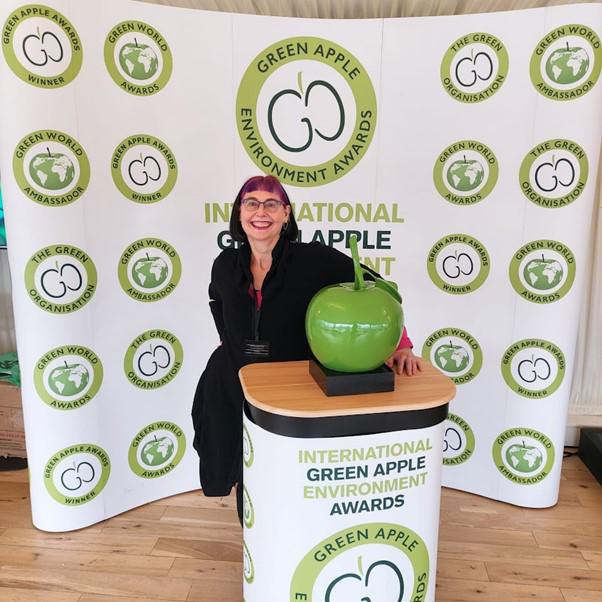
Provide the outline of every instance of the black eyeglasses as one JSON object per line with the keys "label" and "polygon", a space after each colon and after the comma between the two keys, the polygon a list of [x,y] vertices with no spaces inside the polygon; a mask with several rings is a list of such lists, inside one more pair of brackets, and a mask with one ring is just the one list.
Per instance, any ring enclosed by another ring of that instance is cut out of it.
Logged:
{"label": "black eyeglasses", "polygon": [[260,201],[252,197],[241,199],[241,206],[246,210],[253,212],[258,211],[261,205],[267,213],[276,213],[281,207],[285,207],[287,205],[284,201],[276,199],[269,199],[264,201]]}

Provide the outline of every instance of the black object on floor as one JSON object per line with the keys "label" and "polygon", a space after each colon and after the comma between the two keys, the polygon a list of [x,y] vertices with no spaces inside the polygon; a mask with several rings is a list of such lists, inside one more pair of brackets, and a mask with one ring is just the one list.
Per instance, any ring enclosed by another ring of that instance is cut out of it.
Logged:
{"label": "black object on floor", "polygon": [[0,471],[5,471],[20,470],[28,467],[27,458],[8,457],[4,457],[0,456]]}
{"label": "black object on floor", "polygon": [[309,370],[310,374],[326,395],[331,396],[361,394],[393,391],[395,383],[395,376],[392,370],[384,364],[378,368],[370,372],[358,373],[345,373],[331,370],[316,362],[310,359],[309,364]]}
{"label": "black object on floor", "polygon": [[602,483],[602,428],[581,428],[578,454],[584,463],[601,485]]}

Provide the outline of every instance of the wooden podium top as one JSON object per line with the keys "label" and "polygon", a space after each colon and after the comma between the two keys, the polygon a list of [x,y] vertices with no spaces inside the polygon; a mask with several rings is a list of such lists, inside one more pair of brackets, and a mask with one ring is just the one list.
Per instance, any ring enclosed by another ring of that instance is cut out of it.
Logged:
{"label": "wooden podium top", "polygon": [[423,360],[423,370],[414,376],[395,375],[395,390],[391,392],[327,397],[309,373],[309,361],[300,361],[251,364],[243,367],[239,373],[243,391],[248,402],[259,409],[272,414],[301,418],[312,418],[423,410],[445,405],[455,396],[455,384],[429,363]]}

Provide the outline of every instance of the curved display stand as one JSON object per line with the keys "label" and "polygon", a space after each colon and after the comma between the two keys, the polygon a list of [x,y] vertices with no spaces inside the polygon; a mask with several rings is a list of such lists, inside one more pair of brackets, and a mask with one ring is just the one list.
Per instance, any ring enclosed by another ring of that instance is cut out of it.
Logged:
{"label": "curved display stand", "polygon": [[243,435],[244,487],[244,602],[348,602],[352,600],[385,600],[389,602],[434,602],[442,459],[443,423],[455,391],[455,384],[428,363],[416,377],[397,376],[394,392],[334,397],[326,397],[309,374],[307,361],[249,364],[239,372],[246,399]]}

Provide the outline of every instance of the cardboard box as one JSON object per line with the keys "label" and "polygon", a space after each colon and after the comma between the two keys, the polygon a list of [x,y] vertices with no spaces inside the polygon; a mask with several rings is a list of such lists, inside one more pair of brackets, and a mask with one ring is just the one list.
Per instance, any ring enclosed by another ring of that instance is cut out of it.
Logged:
{"label": "cardboard box", "polygon": [[0,456],[5,456],[26,458],[25,438],[21,397],[19,388],[4,381],[0,381]]}

